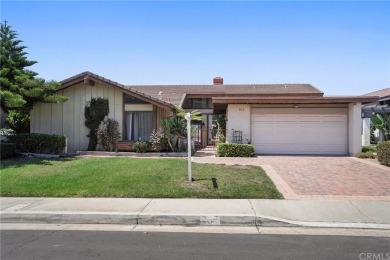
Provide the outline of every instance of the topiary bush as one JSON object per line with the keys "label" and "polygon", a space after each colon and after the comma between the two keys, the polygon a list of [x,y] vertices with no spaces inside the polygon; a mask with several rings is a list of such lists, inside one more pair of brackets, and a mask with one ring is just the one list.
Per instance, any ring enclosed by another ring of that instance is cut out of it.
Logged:
{"label": "topiary bush", "polygon": [[98,143],[97,132],[101,123],[102,123],[104,119],[109,113],[109,100],[106,98],[97,97],[99,98],[94,98],[86,104],[84,110],[85,120],[85,124],[90,130],[89,134],[86,136],[89,137],[88,151],[95,151]]}
{"label": "topiary bush", "polygon": [[149,146],[149,143],[147,142],[142,141],[138,141],[134,143],[132,147],[135,151],[137,153],[144,153],[148,150]]}
{"label": "topiary bush", "polygon": [[1,159],[10,158],[16,156],[16,148],[14,143],[10,143],[0,142],[0,155]]}
{"label": "topiary bush", "polygon": [[16,149],[17,151],[29,153],[38,153],[53,154],[57,154],[61,153],[64,149],[66,145],[66,137],[63,135],[54,135],[35,133],[26,133],[24,134],[17,134],[9,136],[8,138],[11,142],[15,143]]}
{"label": "topiary bush", "polygon": [[390,166],[390,141],[386,141],[384,142],[379,142],[377,145],[377,151],[378,161],[382,164],[386,166]]}
{"label": "topiary bush", "polygon": [[216,156],[221,157],[253,157],[254,155],[255,149],[253,145],[249,144],[245,144],[227,143],[219,143],[217,146]]}

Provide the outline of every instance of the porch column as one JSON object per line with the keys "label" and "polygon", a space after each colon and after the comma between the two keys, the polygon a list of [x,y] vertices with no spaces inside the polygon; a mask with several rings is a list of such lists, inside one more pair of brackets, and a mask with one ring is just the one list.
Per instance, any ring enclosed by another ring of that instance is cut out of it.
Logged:
{"label": "porch column", "polygon": [[361,152],[362,140],[361,142],[362,128],[361,103],[350,103],[348,106],[348,151],[350,155],[352,155]]}
{"label": "porch column", "polygon": [[370,145],[370,131],[371,119],[369,118],[363,118],[362,123],[362,145]]}

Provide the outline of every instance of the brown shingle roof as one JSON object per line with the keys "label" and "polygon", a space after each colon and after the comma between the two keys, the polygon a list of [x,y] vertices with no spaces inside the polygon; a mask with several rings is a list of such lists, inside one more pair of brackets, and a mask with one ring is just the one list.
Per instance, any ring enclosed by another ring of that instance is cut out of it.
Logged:
{"label": "brown shingle roof", "polygon": [[[309,84],[237,84],[233,85],[133,85],[127,86],[130,88],[173,104],[174,105],[180,105],[184,95],[189,94],[234,95],[232,94],[241,95],[317,95],[322,96],[323,92]],[[161,95],[158,94],[162,91]]]}
{"label": "brown shingle roof", "polygon": [[127,85],[127,86],[100,76],[96,74],[87,71],[61,81],[61,86],[58,90],[63,89],[82,81],[82,80],[89,79],[99,80],[113,86],[122,89],[125,93],[134,94],[140,97],[145,98],[159,105],[168,106],[176,105],[174,106],[182,105],[185,96],[191,95],[194,96],[198,95],[211,96],[246,96],[246,97],[250,96],[254,97],[259,95],[264,96],[312,96],[321,97],[323,96],[323,92],[309,84],[245,84],[223,85]]}
{"label": "brown shingle roof", "polygon": [[387,88],[380,90],[365,94],[363,95],[366,96],[379,96],[381,99],[381,97],[390,96],[390,88]]}

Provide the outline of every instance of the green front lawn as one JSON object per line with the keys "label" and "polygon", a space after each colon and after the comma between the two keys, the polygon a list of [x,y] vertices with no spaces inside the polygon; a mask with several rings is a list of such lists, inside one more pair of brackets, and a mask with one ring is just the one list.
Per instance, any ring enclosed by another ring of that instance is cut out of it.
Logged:
{"label": "green front lawn", "polygon": [[193,163],[193,177],[195,181],[191,183],[187,182],[187,161],[182,159],[150,159],[108,157],[106,158],[71,158],[50,160],[46,159],[27,159],[5,160],[1,162],[0,187],[0,196],[67,197],[136,197],[159,198],[247,198],[278,199],[283,198],[267,175],[260,167],[248,166],[231,166]]}

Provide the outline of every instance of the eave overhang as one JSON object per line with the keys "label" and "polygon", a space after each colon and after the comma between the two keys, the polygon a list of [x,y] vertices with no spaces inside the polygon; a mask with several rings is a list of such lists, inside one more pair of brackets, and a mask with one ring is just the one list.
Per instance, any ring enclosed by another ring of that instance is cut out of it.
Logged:
{"label": "eave overhang", "polygon": [[285,96],[262,96],[240,97],[213,97],[212,101],[215,113],[219,113],[226,109],[228,104],[341,104],[360,103],[364,104],[376,102],[379,100],[379,96],[355,96],[323,97],[319,97],[313,96],[309,98],[307,96],[303,97],[295,97],[291,96],[289,97]]}

